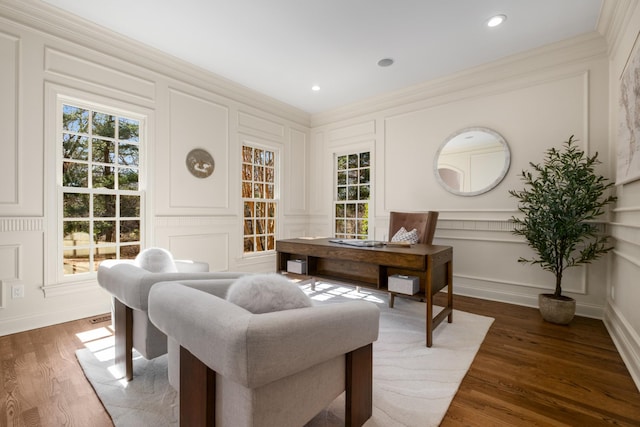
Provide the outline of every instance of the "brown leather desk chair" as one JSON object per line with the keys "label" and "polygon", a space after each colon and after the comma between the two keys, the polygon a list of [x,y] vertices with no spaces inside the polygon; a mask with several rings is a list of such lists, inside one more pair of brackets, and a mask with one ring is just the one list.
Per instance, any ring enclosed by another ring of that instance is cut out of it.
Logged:
{"label": "brown leather desk chair", "polygon": [[[389,233],[389,241],[402,226],[408,231],[416,229],[418,234],[419,239],[417,243],[432,244],[437,223],[439,212],[435,211],[430,211],[426,212],[390,212]],[[389,292],[389,307],[393,308],[395,293]]]}

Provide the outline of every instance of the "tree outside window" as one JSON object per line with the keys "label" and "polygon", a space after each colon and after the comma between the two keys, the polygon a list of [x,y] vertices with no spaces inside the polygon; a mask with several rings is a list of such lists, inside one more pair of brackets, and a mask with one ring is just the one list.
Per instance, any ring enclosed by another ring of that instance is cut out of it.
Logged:
{"label": "tree outside window", "polygon": [[140,189],[140,121],[133,119],[77,106],[64,104],[62,108],[61,161],[63,272],[67,275],[95,272],[100,261],[107,259],[132,259],[139,253],[141,240],[142,196]]}
{"label": "tree outside window", "polygon": [[336,238],[369,239],[369,204],[371,188],[371,170],[370,151],[336,156],[335,167],[336,187],[334,205],[334,223],[335,229],[334,234]]}

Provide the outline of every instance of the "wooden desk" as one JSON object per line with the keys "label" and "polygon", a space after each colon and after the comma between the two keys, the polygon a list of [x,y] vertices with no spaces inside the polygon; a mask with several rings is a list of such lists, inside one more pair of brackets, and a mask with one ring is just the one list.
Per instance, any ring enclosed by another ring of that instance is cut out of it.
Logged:
{"label": "wooden desk", "polygon": [[[364,286],[388,292],[388,276],[395,274],[418,276],[420,281],[420,291],[413,298],[424,298],[426,302],[426,347],[432,347],[432,330],[447,317],[450,324],[452,320],[453,301],[452,288],[452,258],[453,250],[451,246],[415,244],[410,247],[358,247],[332,242],[328,238],[314,239],[297,238],[276,241],[277,259],[277,272],[287,271],[287,260],[304,260],[307,264],[307,275],[322,278],[342,280],[358,286]],[[433,295],[447,285],[447,306],[434,317],[433,312]],[[393,306],[394,295],[407,295],[390,293],[390,306]]]}

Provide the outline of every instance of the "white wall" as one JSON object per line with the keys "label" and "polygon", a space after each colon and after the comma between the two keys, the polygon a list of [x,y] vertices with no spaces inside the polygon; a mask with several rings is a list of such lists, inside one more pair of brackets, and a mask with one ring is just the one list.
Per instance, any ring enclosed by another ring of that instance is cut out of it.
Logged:
{"label": "white wall", "polygon": [[[331,223],[325,219],[331,205],[331,165],[333,152],[366,143],[373,147],[374,201],[373,217],[375,237],[382,239],[387,232],[389,211],[437,210],[441,213],[434,241],[454,247],[454,287],[455,293],[537,307],[537,294],[555,287],[555,276],[536,267],[517,263],[518,256],[528,256],[531,251],[522,239],[511,234],[510,216],[516,214],[517,201],[508,195],[507,190],[523,188],[518,175],[530,162],[542,160],[545,149],[559,146],[573,134],[587,153],[599,152],[604,163],[600,172],[609,176],[607,102],[608,69],[605,40],[599,34],[593,33],[439,80],[338,110],[314,116],[312,132],[314,154],[317,160],[311,167],[320,171],[311,175],[311,188],[316,189],[311,205],[313,234],[324,235],[331,233]],[[443,141],[457,130],[478,126],[494,129],[506,139],[511,151],[511,166],[506,178],[494,189],[482,195],[466,197],[451,194],[439,185],[433,171],[434,157]],[[601,261],[589,266],[577,268],[567,273],[563,283],[563,291],[577,300],[577,313],[601,318],[605,304],[607,262]]]}
{"label": "white wall", "polygon": [[[618,200],[610,226],[610,231],[615,239],[615,250],[611,254],[604,321],[635,381],[640,386],[640,308],[640,221],[640,180],[616,186]],[[610,103],[610,116],[609,135],[612,170],[615,170],[615,158],[617,150],[619,114],[620,79],[629,57],[639,49],[638,36],[640,32],[640,7],[635,0],[607,1],[605,11],[611,16],[604,22],[610,25],[601,25],[600,31],[606,35],[610,50],[609,77]]]}
{"label": "white wall", "polygon": [[[147,116],[146,185],[147,230],[145,244],[167,247],[176,257],[208,261],[212,270],[271,271],[275,269],[275,255],[243,257],[240,187],[240,145],[246,141],[268,147],[282,154],[279,179],[281,184],[278,237],[305,234],[307,219],[307,159],[309,148],[309,116],[303,112],[108,32],[40,3],[9,0],[0,3],[0,142],[3,154],[0,158],[0,276],[2,282],[0,307],[0,335],[106,312],[110,309],[109,297],[97,286],[94,278],[70,284],[64,283],[56,275],[55,194],[55,98],[60,94],[131,111]],[[214,156],[216,164],[214,175],[206,179],[193,178],[185,167],[185,155],[193,148],[205,148]],[[11,284],[24,284],[25,298],[10,298]]]}

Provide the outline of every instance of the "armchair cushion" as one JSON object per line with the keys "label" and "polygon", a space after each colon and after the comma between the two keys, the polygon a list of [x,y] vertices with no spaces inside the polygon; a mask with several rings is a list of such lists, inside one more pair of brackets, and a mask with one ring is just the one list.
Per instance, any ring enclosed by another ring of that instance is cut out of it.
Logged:
{"label": "armchair cushion", "polygon": [[178,271],[173,259],[173,257],[169,251],[161,248],[148,248],[138,254],[135,260],[138,266],[152,273],[173,273]]}
{"label": "armchair cushion", "polygon": [[280,275],[272,273],[273,274],[260,274],[244,276],[236,280],[230,287],[225,298],[234,304],[243,308],[255,314],[300,308],[309,307],[313,304],[310,299],[297,285]]}

